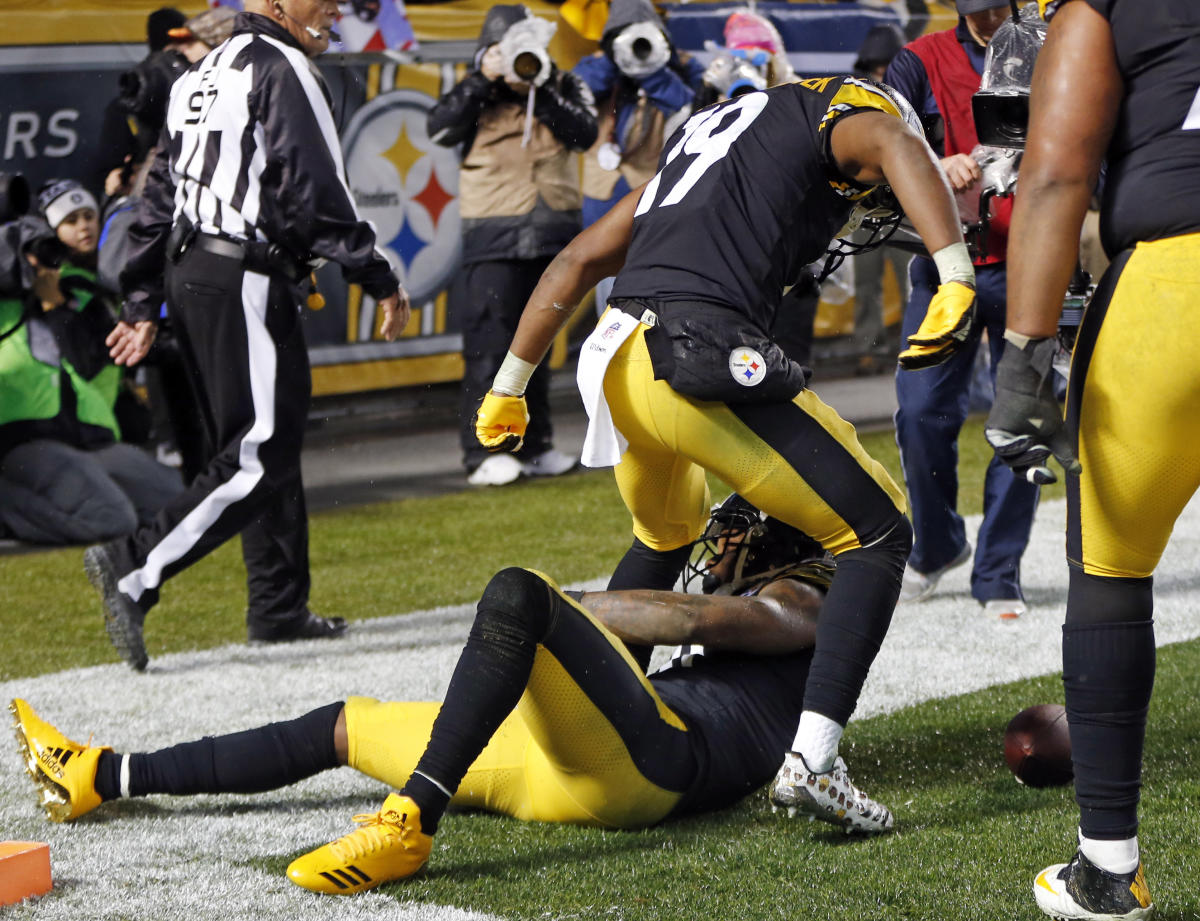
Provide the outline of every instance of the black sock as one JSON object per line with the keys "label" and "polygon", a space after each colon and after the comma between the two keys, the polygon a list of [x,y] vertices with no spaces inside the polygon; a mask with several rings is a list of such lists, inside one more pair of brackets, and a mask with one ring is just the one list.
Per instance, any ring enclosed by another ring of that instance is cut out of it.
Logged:
{"label": "black sock", "polygon": [[845,726],[854,710],[866,677],[889,626],[899,593],[902,575],[912,542],[912,530],[906,518],[899,517],[896,524],[886,537],[869,547],[847,551],[837,556],[837,571],[825,599],[816,634],[816,646],[805,687],[804,706]]}
{"label": "black sock", "polygon": [[413,799],[421,810],[421,829],[424,834],[433,835],[437,830],[440,820],[450,799],[449,795],[436,784],[423,775],[414,773],[405,784],[400,793]]}
{"label": "black sock", "polygon": [[[338,701],[293,720],[275,723],[241,732],[183,743],[152,753],[129,755],[129,796],[141,796],[160,793],[176,795],[231,792],[242,793],[262,792],[288,785],[339,764],[334,743],[334,726],[344,704]],[[122,755],[105,753],[99,761],[96,787],[103,800],[120,796],[119,775]]]}
{"label": "black sock", "polygon": [[1091,575],[1071,565],[1066,621],[1063,630],[1063,681],[1075,772],[1075,796],[1080,809],[1080,828],[1088,838],[1117,840],[1137,834],[1143,747],[1148,709],[1154,685],[1156,656],[1153,622],[1153,578],[1119,578]]}
{"label": "black sock", "polygon": [[120,767],[123,755],[119,753],[106,751],[100,754],[97,764],[97,771],[93,786],[103,802],[120,797]]}
{"label": "black sock", "polygon": [[515,707],[527,685],[538,641],[548,632],[555,593],[543,579],[524,569],[508,568],[493,577],[481,597],[470,635],[456,666],[443,703],[432,728],[430,741],[402,793],[410,795],[421,809],[423,830],[435,829],[449,800],[429,779],[453,792],[501,723]]}

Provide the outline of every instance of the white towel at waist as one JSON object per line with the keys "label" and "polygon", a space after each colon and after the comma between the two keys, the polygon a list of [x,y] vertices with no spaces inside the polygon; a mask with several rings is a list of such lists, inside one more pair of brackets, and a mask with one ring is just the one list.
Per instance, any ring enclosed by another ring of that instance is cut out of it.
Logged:
{"label": "white towel at waist", "polygon": [[581,454],[581,463],[588,467],[616,466],[628,443],[614,425],[604,393],[604,379],[608,365],[614,355],[639,325],[653,326],[657,316],[647,309],[640,320],[610,306],[602,316],[596,327],[583,344],[577,367],[577,385],[590,420]]}

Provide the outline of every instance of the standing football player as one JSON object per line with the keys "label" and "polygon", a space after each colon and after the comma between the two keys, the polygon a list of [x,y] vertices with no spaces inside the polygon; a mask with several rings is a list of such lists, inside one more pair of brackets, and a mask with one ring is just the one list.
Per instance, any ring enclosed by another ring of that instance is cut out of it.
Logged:
{"label": "standing football player", "polygon": [[[695,113],[665,147],[658,174],[572,241],[548,268],[527,304],[509,353],[477,415],[477,433],[482,444],[498,451],[519,447],[528,417],[522,394],[529,376],[580,299],[601,278],[619,272],[606,312],[580,352],[579,385],[591,420],[583,451],[587,466],[616,465],[617,484],[633,519],[634,541],[609,582],[609,589],[672,587],[705,520],[708,501],[705,471],[716,474],[757,507],[812,536],[837,558],[839,573],[829,593],[804,696],[805,710],[772,789],[772,801],[824,819],[840,820],[839,796],[816,795],[830,787],[848,801],[863,798],[838,759],[839,741],[891,620],[912,538],[902,491],[862,447],[853,428],[805,387],[807,375],[769,336],[784,290],[844,231],[854,209],[886,182],[933,255],[943,283],[900,361],[911,368],[936,364],[954,353],[972,322],[974,275],[951,192],[908,103],[886,86],[839,75],[751,92]],[[882,833],[893,825],[890,810],[872,802],[871,829]]]}
{"label": "standing football player", "polygon": [[[1200,484],[1199,419],[1200,375],[1195,358],[1200,322],[1200,5],[1173,0],[1076,0],[1042,5],[1051,24],[1034,73],[1028,138],[1011,232],[1006,349],[998,369],[996,401],[987,423],[987,437],[1001,458],[1034,482],[1053,482],[1047,459],[1052,452],[1067,472],[1069,590],[1063,638],[1063,678],[1080,815],[1078,849],[1069,863],[1049,867],[1036,877],[1034,892],[1039,908],[1055,918],[1146,919],[1155,912],[1143,872],[1137,834],[1143,743],[1155,672],[1152,576],[1178,517]],[[1110,264],[1086,310],[1073,350],[1065,422],[1054,398],[1051,365],[1061,304],[1076,260],[1080,228],[1104,161],[1108,162],[1100,228]]]}

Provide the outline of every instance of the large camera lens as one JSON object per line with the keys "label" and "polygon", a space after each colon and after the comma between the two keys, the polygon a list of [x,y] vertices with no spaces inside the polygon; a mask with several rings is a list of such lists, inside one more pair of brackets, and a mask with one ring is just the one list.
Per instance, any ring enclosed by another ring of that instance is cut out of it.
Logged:
{"label": "large camera lens", "polygon": [[1004,93],[978,92],[972,98],[973,113],[979,142],[985,145],[1021,149],[1025,147],[1029,112],[1029,98],[1027,93]]}
{"label": "large camera lens", "polygon": [[649,57],[653,51],[653,47],[649,39],[642,37],[637,37],[632,44],[632,51],[634,55],[638,60],[643,61]]}
{"label": "large camera lens", "polygon": [[26,179],[21,174],[12,174],[0,172],[0,223],[8,223],[29,212],[31,197],[30,187]]}
{"label": "large camera lens", "polygon": [[121,74],[119,80],[121,105],[144,125],[156,133],[163,125],[172,84],[189,66],[185,57],[172,50],[164,50],[151,54],[131,70]]}
{"label": "large camera lens", "polygon": [[540,58],[532,52],[526,51],[517,54],[513,61],[513,71],[522,81],[533,81],[538,75],[542,66]]}
{"label": "large camera lens", "polygon": [[26,251],[35,257],[41,267],[49,269],[59,269],[68,258],[70,254],[68,248],[55,236],[46,236],[39,238],[28,245]]}

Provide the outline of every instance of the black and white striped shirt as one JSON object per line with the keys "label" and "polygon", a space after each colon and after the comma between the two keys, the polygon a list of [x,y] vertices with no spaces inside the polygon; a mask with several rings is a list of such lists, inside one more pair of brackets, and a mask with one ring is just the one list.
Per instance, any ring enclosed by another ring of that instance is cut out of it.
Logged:
{"label": "black and white striped shirt", "polygon": [[376,249],[374,228],[359,217],[347,182],[327,88],[318,72],[288,32],[262,15],[243,13],[238,15],[232,37],[182,75],[172,88],[160,150],[138,210],[129,262],[121,275],[126,320],[154,319],[162,299],[162,275],[167,237],[181,217],[204,233],[277,243],[303,262],[321,258],[341,264],[347,281],[361,284],[368,295],[378,298],[396,291],[397,281],[384,256]]}

